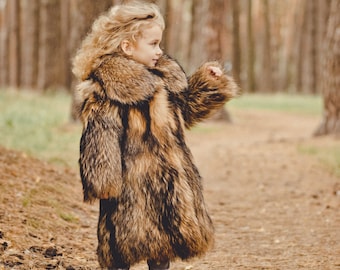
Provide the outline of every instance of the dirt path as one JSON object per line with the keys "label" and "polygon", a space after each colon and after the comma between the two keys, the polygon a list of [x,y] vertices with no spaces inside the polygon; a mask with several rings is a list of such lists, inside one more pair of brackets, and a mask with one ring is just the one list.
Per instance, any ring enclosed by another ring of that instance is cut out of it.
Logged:
{"label": "dirt path", "polygon": [[[309,136],[317,124],[314,119],[281,115],[254,113],[255,112],[241,114],[239,119],[235,119],[235,125],[222,127],[206,138],[193,139],[193,151],[205,180],[206,195],[216,227],[216,248],[204,259],[210,269],[340,269],[340,197],[334,196],[335,185],[339,180],[327,173],[315,159],[299,154],[297,150],[300,145],[320,145],[336,143],[330,138],[312,139]],[[206,269],[200,264],[194,264],[193,269]]]}
{"label": "dirt path", "polygon": [[[197,164],[204,179],[206,201],[215,225],[216,233],[216,247],[204,257],[188,262],[173,262],[171,270],[208,269],[340,269],[340,178],[332,175],[328,169],[313,156],[301,153],[300,148],[314,146],[332,146],[340,143],[332,138],[311,138],[310,135],[318,122],[317,118],[278,113],[253,111],[234,111],[234,125],[223,125],[212,123],[206,123],[188,133],[188,140]],[[40,161],[31,159],[19,153],[2,149],[0,156],[0,269],[97,269],[95,252],[96,238],[97,206],[84,205],[81,201],[81,189],[77,173],[66,169],[58,169]],[[132,270],[146,270],[145,262],[132,268]]]}

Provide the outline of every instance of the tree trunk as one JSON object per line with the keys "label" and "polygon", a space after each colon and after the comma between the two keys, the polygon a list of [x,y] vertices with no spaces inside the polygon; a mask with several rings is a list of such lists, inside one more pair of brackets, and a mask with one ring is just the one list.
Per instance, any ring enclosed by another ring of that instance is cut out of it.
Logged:
{"label": "tree trunk", "polygon": [[62,60],[60,70],[61,68],[61,84],[65,86],[67,90],[71,90],[72,74],[71,69],[70,50],[69,46],[70,34],[71,25],[70,20],[70,1],[61,1],[60,3],[61,17],[61,26],[60,24],[61,32],[61,45],[60,52]]}
{"label": "tree trunk", "polygon": [[[214,0],[209,2],[207,25],[207,29],[205,42],[204,47],[207,52],[207,60],[216,60],[224,65],[225,59],[222,58],[225,54],[224,47],[222,43],[223,35],[226,35],[225,26],[224,20],[226,20],[225,7],[227,5],[226,0]],[[231,122],[231,118],[228,112],[225,108],[221,108],[211,119],[213,120],[226,121]]]}
{"label": "tree trunk", "polygon": [[323,54],[324,52],[324,58],[322,80],[322,85],[324,105],[324,109],[323,120],[313,135],[318,135],[335,134],[340,137],[340,78],[339,80],[340,72],[340,0],[332,0],[326,38]]}
{"label": "tree trunk", "polygon": [[227,8],[226,10],[228,0],[215,0],[213,1],[209,1],[206,30],[206,38],[204,44],[204,48],[207,52],[207,60],[217,60],[223,64],[226,60],[226,45],[223,43],[226,39],[227,31],[226,26],[227,12]]}
{"label": "tree trunk", "polygon": [[318,3],[318,10],[319,8],[318,17],[319,17],[318,22],[318,35],[317,39],[318,49],[317,47],[318,52],[317,67],[316,71],[318,74],[318,93],[321,94],[322,90],[322,79],[323,67],[324,53],[323,55],[324,42],[326,38],[327,32],[327,24],[330,12],[330,10],[331,0],[322,0],[324,1],[319,0]]}
{"label": "tree trunk", "polygon": [[299,45],[297,57],[298,57],[297,61],[297,77],[296,81],[297,85],[296,87],[296,91],[300,93],[303,92],[304,80],[304,62],[306,59],[305,50],[306,52],[306,39],[307,39],[306,35],[307,29],[307,18],[308,14],[307,10],[308,2],[307,0],[302,0],[304,1],[303,6],[302,18],[302,22],[299,40]]}
{"label": "tree trunk", "polygon": [[165,15],[166,23],[166,28],[164,32],[163,38],[165,45],[166,52],[172,56],[176,58],[178,58],[178,48],[179,42],[175,42],[178,40],[178,35],[182,26],[182,19],[181,12],[183,9],[183,1],[181,0],[175,0],[171,1],[166,1],[166,17]]}
{"label": "tree trunk", "polygon": [[11,1],[7,1],[9,18],[9,35],[8,56],[9,54],[8,79],[9,80],[8,84],[10,87],[19,88],[20,78],[20,35],[19,37],[20,29],[19,20],[20,16],[19,11],[19,0],[13,0]]}
{"label": "tree trunk", "polygon": [[206,51],[203,44],[206,37],[207,27],[207,14],[208,6],[209,2],[202,0],[194,0],[191,11],[192,17],[191,23],[190,44],[188,72],[190,74],[200,65],[207,59]]}
{"label": "tree trunk", "polygon": [[28,89],[33,89],[37,86],[38,68],[38,55],[39,33],[39,1],[24,0],[20,0],[21,20],[21,29],[26,29],[23,31],[21,31],[20,36],[21,41],[24,41],[24,46],[21,46],[21,66],[20,87]]}
{"label": "tree trunk", "polygon": [[309,92],[313,94],[317,94],[318,79],[318,75],[317,71],[318,65],[318,52],[317,47],[318,43],[317,36],[317,30],[318,12],[316,0],[310,0],[309,2],[310,8],[309,6],[310,12],[309,10],[310,18],[310,34],[311,38],[310,47],[310,56],[309,58],[311,62],[310,65],[311,70],[310,73],[310,87]]}
{"label": "tree trunk", "polygon": [[239,1],[231,1],[232,11],[232,31],[233,35],[232,42],[232,47],[233,51],[232,56],[232,73],[234,78],[237,83],[241,83],[241,57],[240,36],[239,15],[240,11],[239,4]]}
{"label": "tree trunk", "polygon": [[288,14],[285,18],[285,24],[287,28],[285,39],[283,46],[284,53],[281,59],[281,80],[279,83],[281,89],[288,92],[292,89],[292,90],[296,91],[296,85],[294,85],[296,77],[296,65],[298,57],[297,51],[299,38],[301,35],[301,8],[300,8],[302,1],[296,1],[293,3],[289,3],[287,8],[291,8],[295,11]]}
{"label": "tree trunk", "polygon": [[270,13],[269,4],[268,0],[263,0],[264,25],[265,34],[264,38],[263,55],[263,60],[264,58],[263,65],[263,80],[262,89],[266,92],[273,92],[272,70],[272,62],[271,41],[271,34]]}
{"label": "tree trunk", "polygon": [[[163,41],[165,52],[171,56],[178,60],[185,70],[189,69],[188,61],[189,55],[189,48],[188,44],[190,41],[190,35],[187,34],[191,32],[191,14],[190,14],[192,2],[191,0],[174,0],[172,1],[165,1],[165,6],[164,11],[161,10],[164,15],[166,23],[166,27],[163,36]],[[157,1],[158,6],[162,7],[161,3]]]}
{"label": "tree trunk", "polygon": [[61,38],[60,15],[60,1],[56,0],[40,0],[40,19],[39,24],[40,28],[39,45],[39,55],[38,78],[37,89],[43,91],[52,89],[53,90],[57,89],[61,86],[60,81],[61,67]]}
{"label": "tree trunk", "polygon": [[7,0],[6,4],[1,11],[1,15],[0,36],[0,60],[1,58],[0,65],[0,86],[8,86],[9,80],[9,59],[8,55],[9,41],[9,9],[9,3]]}
{"label": "tree trunk", "polygon": [[[248,92],[254,92],[256,91],[255,78],[255,58],[254,49],[255,47],[253,34],[252,19],[252,0],[248,0],[247,11],[247,51],[248,55],[247,68],[247,79],[248,83],[247,84],[247,88]],[[238,2],[237,0],[236,3]]]}

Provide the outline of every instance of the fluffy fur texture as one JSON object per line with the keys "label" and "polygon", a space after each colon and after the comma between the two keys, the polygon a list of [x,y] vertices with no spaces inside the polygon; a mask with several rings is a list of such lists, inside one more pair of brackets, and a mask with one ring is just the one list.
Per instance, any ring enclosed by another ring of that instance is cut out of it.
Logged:
{"label": "fluffy fur texture", "polygon": [[102,267],[110,267],[133,264],[145,259],[160,260],[173,259],[177,257],[184,259],[204,254],[213,244],[213,225],[207,212],[202,193],[202,180],[194,163],[192,155],[185,142],[184,127],[189,128],[221,107],[228,100],[237,94],[238,89],[233,80],[225,75],[213,78],[207,69],[207,65],[219,66],[217,62],[211,62],[204,65],[188,79],[179,65],[169,57],[163,56],[155,68],[151,69],[119,54],[106,55],[100,66],[92,71],[88,78],[78,85],[78,109],[84,125],[80,146],[80,169],[85,201],[92,201],[106,193],[110,195],[110,200],[100,200],[100,214],[98,226],[98,254],[99,262]]}

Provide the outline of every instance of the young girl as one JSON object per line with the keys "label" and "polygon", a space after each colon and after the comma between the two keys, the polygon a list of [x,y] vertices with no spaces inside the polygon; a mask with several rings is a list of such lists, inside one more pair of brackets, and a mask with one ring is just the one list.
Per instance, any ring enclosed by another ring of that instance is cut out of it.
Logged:
{"label": "young girl", "polygon": [[146,260],[150,269],[169,269],[170,261],[177,258],[186,259],[204,254],[213,244],[213,226],[205,205],[202,192],[202,181],[185,141],[184,130],[209,116],[237,93],[237,87],[233,80],[225,75],[217,62],[204,63],[189,79],[177,62],[163,53],[159,46],[164,28],[164,21],[157,7],[153,4],[139,3],[115,6],[95,21],[91,31],[84,41],[74,60],[73,72],[80,81],[77,90],[79,115],[83,123],[83,129],[80,145],[80,156],[79,163],[85,201],[91,202],[100,198],[100,210],[98,226],[98,259],[101,267],[111,269],[127,269],[138,262]]}

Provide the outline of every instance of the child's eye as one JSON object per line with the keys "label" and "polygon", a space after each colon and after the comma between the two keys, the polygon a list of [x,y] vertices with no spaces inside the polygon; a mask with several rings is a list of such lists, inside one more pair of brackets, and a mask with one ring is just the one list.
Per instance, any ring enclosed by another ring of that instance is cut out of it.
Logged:
{"label": "child's eye", "polygon": [[153,46],[157,46],[158,44],[158,42],[156,41],[154,42],[152,42],[151,45]]}

